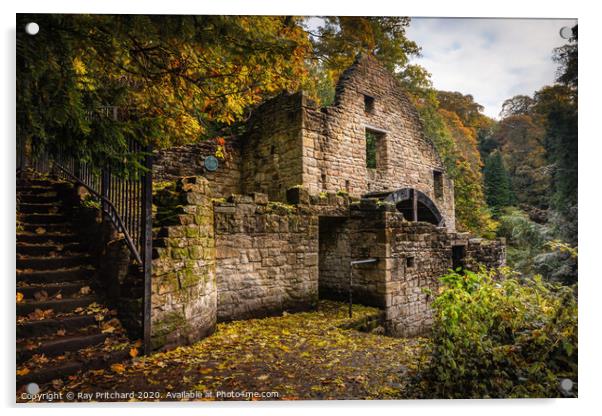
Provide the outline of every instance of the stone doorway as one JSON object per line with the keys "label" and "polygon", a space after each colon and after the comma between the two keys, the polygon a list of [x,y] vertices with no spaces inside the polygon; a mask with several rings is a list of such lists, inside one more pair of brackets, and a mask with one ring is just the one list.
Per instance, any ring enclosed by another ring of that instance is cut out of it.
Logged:
{"label": "stone doorway", "polygon": [[460,273],[464,271],[466,264],[466,245],[452,245],[452,269]]}
{"label": "stone doorway", "polygon": [[350,270],[350,247],[349,234],[347,226],[347,218],[339,217],[319,217],[319,244],[318,257],[319,273],[318,282],[319,296],[321,299],[344,300],[348,298],[348,282]]}

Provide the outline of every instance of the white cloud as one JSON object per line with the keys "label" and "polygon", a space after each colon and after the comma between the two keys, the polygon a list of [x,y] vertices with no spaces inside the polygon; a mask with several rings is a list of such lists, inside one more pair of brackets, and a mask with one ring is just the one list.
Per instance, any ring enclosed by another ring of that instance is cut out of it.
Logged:
{"label": "white cloud", "polygon": [[518,94],[530,95],[541,87],[553,83],[557,66],[552,60],[552,49],[568,42],[559,36],[559,30],[564,26],[574,26],[576,19],[499,19],[413,18],[406,35],[422,47],[423,56],[412,61],[423,66],[431,73],[434,85],[437,89],[455,91],[473,95],[475,101],[483,105],[487,115],[497,118],[504,100]]}

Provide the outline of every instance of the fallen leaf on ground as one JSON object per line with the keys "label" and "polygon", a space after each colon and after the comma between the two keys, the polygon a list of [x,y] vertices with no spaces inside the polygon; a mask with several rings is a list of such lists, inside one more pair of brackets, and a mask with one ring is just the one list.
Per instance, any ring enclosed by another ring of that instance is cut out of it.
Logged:
{"label": "fallen leaf on ground", "polygon": [[125,370],[125,366],[122,364],[118,363],[116,364],[112,364],[111,366],[111,370],[119,374],[122,374]]}
{"label": "fallen leaf on ground", "polygon": [[47,300],[48,296],[48,293],[44,290],[33,293],[35,294],[34,295],[34,298],[38,301],[43,301]]}
{"label": "fallen leaf on ground", "polygon": [[37,229],[36,227],[35,233],[39,235],[42,235],[46,233],[46,229],[42,227],[38,227]]}

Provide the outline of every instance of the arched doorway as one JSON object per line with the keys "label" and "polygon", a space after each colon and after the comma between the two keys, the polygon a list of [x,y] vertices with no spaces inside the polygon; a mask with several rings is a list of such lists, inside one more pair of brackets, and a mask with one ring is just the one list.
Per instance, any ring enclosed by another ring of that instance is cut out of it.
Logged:
{"label": "arched doorway", "polygon": [[384,201],[395,204],[398,210],[403,213],[404,217],[410,221],[424,221],[439,226],[445,226],[445,222],[439,210],[433,201],[425,194],[413,188],[404,188],[393,192],[384,198]]}

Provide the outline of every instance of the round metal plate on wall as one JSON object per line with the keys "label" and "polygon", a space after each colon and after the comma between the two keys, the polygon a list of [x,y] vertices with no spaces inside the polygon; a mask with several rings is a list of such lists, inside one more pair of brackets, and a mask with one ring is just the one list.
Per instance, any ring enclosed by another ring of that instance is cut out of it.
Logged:
{"label": "round metal plate on wall", "polygon": [[211,155],[204,158],[204,165],[206,170],[212,172],[216,171],[218,169],[219,163],[218,159],[214,156]]}

